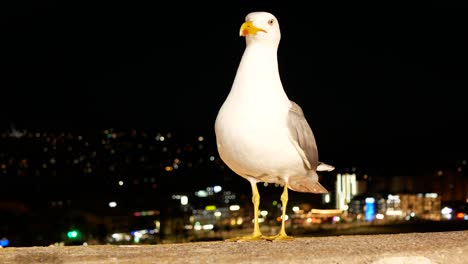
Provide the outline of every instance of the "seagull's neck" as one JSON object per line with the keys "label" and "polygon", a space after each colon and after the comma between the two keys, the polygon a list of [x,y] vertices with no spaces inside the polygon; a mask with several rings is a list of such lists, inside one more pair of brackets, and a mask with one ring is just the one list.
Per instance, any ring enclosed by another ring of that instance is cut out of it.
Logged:
{"label": "seagull's neck", "polygon": [[263,45],[259,43],[252,43],[246,46],[246,47],[239,66],[239,69],[244,69],[250,72],[257,74],[278,74],[277,46],[269,45]]}
{"label": "seagull's neck", "polygon": [[241,99],[245,103],[254,98],[261,98],[261,100],[279,100],[289,103],[289,100],[283,88],[280,77],[278,68],[277,53],[278,46],[274,45],[266,45],[259,43],[250,43],[245,50],[238,68],[236,76],[230,93]]}

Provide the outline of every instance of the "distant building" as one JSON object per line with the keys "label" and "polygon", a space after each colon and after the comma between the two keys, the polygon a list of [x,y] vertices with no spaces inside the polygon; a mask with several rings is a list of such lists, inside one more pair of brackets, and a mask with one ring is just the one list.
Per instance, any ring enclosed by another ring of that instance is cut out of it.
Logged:
{"label": "distant building", "polygon": [[358,194],[358,187],[355,173],[350,174],[348,173],[340,174],[339,172],[336,179],[336,189],[335,200],[337,209],[346,211],[349,207],[349,204],[354,196]]}
{"label": "distant building", "polygon": [[441,220],[441,200],[437,193],[426,193],[424,194],[420,193],[418,194],[401,194],[399,195],[401,203],[400,207],[402,212],[402,216],[408,219],[415,217],[420,219],[431,220]]}
{"label": "distant building", "polygon": [[468,201],[468,175],[466,165],[467,163],[464,159],[461,164],[450,169],[440,170],[436,171],[433,177],[433,186],[434,192],[436,192],[440,195],[440,199],[444,202],[453,201]]}

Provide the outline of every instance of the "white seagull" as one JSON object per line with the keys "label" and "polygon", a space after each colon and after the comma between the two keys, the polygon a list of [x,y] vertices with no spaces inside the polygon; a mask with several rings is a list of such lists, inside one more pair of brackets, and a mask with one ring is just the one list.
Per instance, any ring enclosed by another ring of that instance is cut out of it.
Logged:
{"label": "white seagull", "polygon": [[[330,172],[334,167],[318,161],[318,155],[316,143],[313,133],[303,114],[301,107],[289,99],[283,88],[278,69],[277,52],[281,36],[278,20],[273,14],[266,12],[252,12],[247,15],[240,29],[240,35],[246,38],[246,46],[229,94],[219,111],[215,123],[215,131],[218,151],[222,159],[230,169],[250,182],[252,189],[252,200],[254,207],[254,230],[252,235],[230,239],[235,241],[242,240],[255,240],[262,239],[273,240],[292,239],[285,232],[285,216],[288,199],[288,188],[297,192],[320,193],[328,192],[318,181],[317,171],[325,170]],[[282,224],[279,234],[271,237],[263,236],[260,230],[258,221],[260,197],[257,187],[257,182],[277,183],[284,186],[284,190],[281,196],[282,206]]]}

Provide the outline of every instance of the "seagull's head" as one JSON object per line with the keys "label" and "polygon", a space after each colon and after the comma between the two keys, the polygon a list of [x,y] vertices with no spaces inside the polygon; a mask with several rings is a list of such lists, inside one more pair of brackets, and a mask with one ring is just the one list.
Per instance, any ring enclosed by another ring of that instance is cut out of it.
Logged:
{"label": "seagull's head", "polygon": [[281,37],[280,29],[278,21],[274,15],[270,13],[266,12],[253,12],[248,14],[245,18],[245,22],[241,26],[239,35],[246,38],[247,44],[254,42],[265,42],[273,44],[278,45]]}

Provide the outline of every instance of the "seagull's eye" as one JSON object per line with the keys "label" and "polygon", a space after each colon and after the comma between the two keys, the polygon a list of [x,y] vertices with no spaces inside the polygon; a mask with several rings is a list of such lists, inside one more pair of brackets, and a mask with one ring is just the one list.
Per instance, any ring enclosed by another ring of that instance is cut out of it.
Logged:
{"label": "seagull's eye", "polygon": [[274,19],[270,19],[268,22],[268,23],[270,26],[273,25],[274,21]]}

